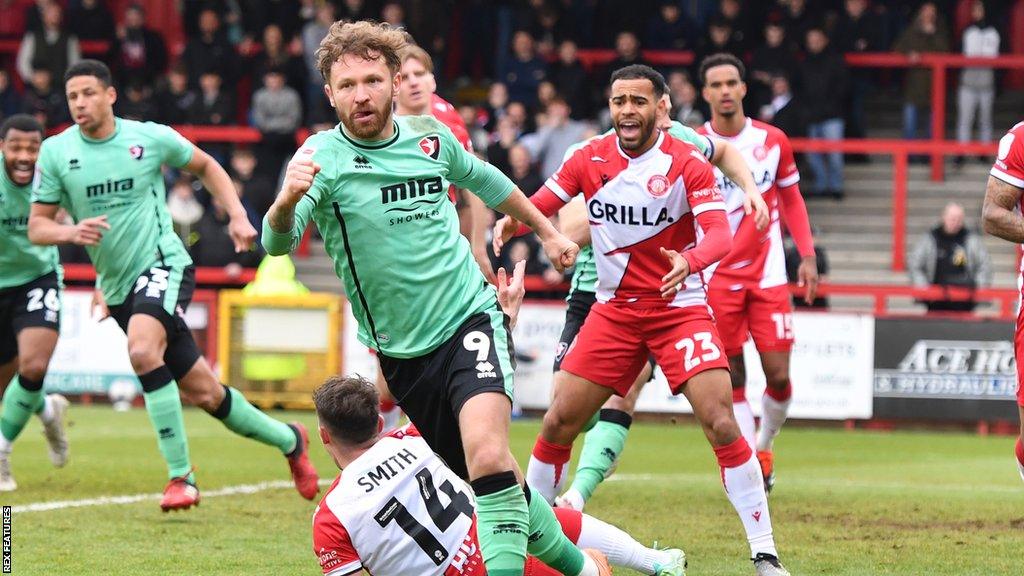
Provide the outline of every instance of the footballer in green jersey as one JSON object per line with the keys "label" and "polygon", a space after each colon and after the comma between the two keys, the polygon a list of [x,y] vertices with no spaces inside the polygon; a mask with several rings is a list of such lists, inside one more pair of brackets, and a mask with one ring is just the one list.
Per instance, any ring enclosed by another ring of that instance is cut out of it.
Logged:
{"label": "footballer in green jersey", "polygon": [[400,52],[407,45],[403,31],[368,22],[334,23],[317,51],[318,67],[325,81],[325,92],[340,121],[336,128],[309,137],[289,163],[282,188],[264,221],[262,242],[269,254],[283,254],[295,248],[308,222],[315,221],[351,302],[361,342],[377,351],[381,369],[396,400],[426,440],[458,474],[470,480],[477,498],[478,532],[487,573],[498,576],[521,575],[528,548],[548,564],[567,574],[579,574],[590,561],[558,531],[551,508],[539,498],[528,499],[517,477],[518,467],[509,447],[508,430],[511,413],[513,354],[508,321],[498,306],[494,287],[487,283],[474,260],[447,193],[450,184],[469,189],[489,206],[508,214],[537,230],[549,258],[559,270],[573,264],[578,247],[559,233],[503,174],[466,151],[443,124],[428,116],[395,117],[392,104],[401,87]]}
{"label": "footballer in green jersey", "polygon": [[57,394],[43,395],[43,382],[58,339],[61,301],[61,269],[56,247],[38,247],[29,241],[27,232],[31,203],[31,184],[45,128],[33,117],[25,113],[8,117],[0,126],[0,226],[0,387],[5,387],[0,422],[0,492],[17,489],[10,463],[12,446],[34,412],[42,418],[52,463],[59,467],[66,463],[69,451],[63,423],[69,401]]}
{"label": "footballer in green jersey", "polygon": [[[297,490],[309,500],[318,492],[316,472],[307,456],[308,435],[300,423],[286,424],[273,419],[251,405],[238,390],[222,385],[199,351],[183,318],[196,283],[191,258],[172,229],[161,170],[165,164],[194,173],[230,214],[229,233],[238,251],[250,249],[256,237],[229,176],[213,159],[168,126],[115,118],[112,107],[116,97],[108,68],[97,60],[84,60],[70,67],[64,78],[67,101],[75,125],[43,142],[37,167],[28,237],[35,243],[45,245],[69,243],[85,246],[97,271],[97,287],[107,311],[127,334],[129,358],[142,386],[144,399],[170,478],[160,505],[164,511],[186,509],[200,502],[190,461],[179,393],[221,421],[230,431],[278,448],[286,456]],[[58,205],[65,207],[77,224],[65,226],[55,220]]]}

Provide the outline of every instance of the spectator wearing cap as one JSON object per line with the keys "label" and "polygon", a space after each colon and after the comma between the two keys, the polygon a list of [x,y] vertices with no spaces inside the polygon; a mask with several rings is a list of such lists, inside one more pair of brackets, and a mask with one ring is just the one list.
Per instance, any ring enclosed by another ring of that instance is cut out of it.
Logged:
{"label": "spectator wearing cap", "polygon": [[[844,133],[844,105],[848,83],[848,70],[842,56],[829,48],[829,41],[822,28],[812,27],[806,32],[807,55],[799,67],[800,82],[799,97],[805,115],[809,137],[830,140],[842,140]],[[826,154],[827,162],[820,153],[807,153],[807,159],[815,177],[814,190],[815,195],[830,195],[837,199],[843,198],[843,154],[837,151]]]}
{"label": "spectator wearing cap", "polygon": [[59,4],[52,2],[42,7],[42,29],[37,31],[27,31],[20,45],[16,59],[17,70],[23,81],[29,84],[32,80],[33,72],[38,69],[44,69],[49,71],[51,79],[62,82],[64,74],[68,67],[78,62],[82,58],[78,38],[66,30],[62,24],[63,13]]}
{"label": "spectator wearing cap", "polygon": [[111,66],[116,77],[121,85],[136,82],[148,85],[152,84],[157,76],[163,73],[167,65],[167,51],[162,35],[146,27],[144,8],[138,4],[131,4],[125,10],[123,25],[117,29],[117,37],[112,49]]}

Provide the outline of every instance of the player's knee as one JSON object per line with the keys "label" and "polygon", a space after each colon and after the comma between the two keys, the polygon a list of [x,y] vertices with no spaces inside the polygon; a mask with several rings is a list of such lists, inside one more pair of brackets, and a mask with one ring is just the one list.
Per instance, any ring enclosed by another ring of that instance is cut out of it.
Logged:
{"label": "player's knee", "polygon": [[578,416],[556,408],[553,406],[544,414],[542,435],[548,440],[560,444],[571,444],[587,421]]}
{"label": "player's knee", "polygon": [[18,373],[25,378],[34,381],[42,381],[47,371],[49,359],[43,355],[35,354],[30,355],[24,355],[19,358]]}
{"label": "player's knee", "polygon": [[157,368],[164,363],[162,351],[154,344],[148,341],[143,340],[141,341],[129,342],[129,359],[136,374],[145,374]]}
{"label": "player's knee", "polygon": [[467,466],[471,479],[506,471],[512,468],[511,456],[507,448],[499,443],[487,443],[466,452]]}
{"label": "player's knee", "polygon": [[713,442],[716,446],[720,446],[728,444],[740,437],[740,432],[739,427],[731,410],[717,411],[709,420],[706,424]]}
{"label": "player's knee", "polygon": [[766,371],[766,385],[771,388],[779,390],[783,390],[790,386],[790,382],[788,370],[778,369],[770,369]]}

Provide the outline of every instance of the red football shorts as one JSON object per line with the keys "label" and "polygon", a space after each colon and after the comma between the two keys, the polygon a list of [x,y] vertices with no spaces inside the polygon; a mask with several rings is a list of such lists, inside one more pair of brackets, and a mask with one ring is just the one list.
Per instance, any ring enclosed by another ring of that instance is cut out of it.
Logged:
{"label": "red football shorts", "polygon": [[749,333],[752,337],[759,352],[790,352],[793,342],[792,315],[792,306],[787,286],[783,285],[769,288],[761,288],[744,286],[735,290],[717,287],[713,282],[708,288],[708,300],[713,310],[717,327],[725,348],[726,355],[730,357],[740,355]]}
{"label": "red football shorts", "polygon": [[1024,407],[1024,364],[1021,363],[1024,361],[1024,306],[1018,314],[1014,339],[1014,344],[1015,356],[1017,367],[1017,390],[1016,394],[1018,406]]}
{"label": "red football shorts", "polygon": [[683,385],[696,374],[714,368],[728,368],[728,361],[723,349],[714,322],[705,306],[650,308],[640,308],[616,304],[598,303],[593,306],[576,338],[569,348],[560,369],[612,389],[620,396],[625,396],[651,354],[665,374],[673,393],[679,393]]}

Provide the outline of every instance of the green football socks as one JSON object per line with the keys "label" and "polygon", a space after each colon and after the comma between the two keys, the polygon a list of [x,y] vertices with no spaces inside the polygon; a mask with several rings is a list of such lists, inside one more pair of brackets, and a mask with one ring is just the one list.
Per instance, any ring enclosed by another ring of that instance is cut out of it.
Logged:
{"label": "green football socks", "polygon": [[512,471],[507,471],[479,478],[471,482],[476,497],[477,531],[486,570],[489,576],[523,576],[527,553],[527,542],[530,525],[530,514],[524,492]]}
{"label": "green football socks", "polygon": [[0,433],[9,443],[14,441],[19,435],[32,415],[42,409],[44,400],[42,389],[42,382],[25,381],[23,378],[16,376],[9,384],[3,396],[3,406],[0,415]]}
{"label": "green football socks", "polygon": [[150,372],[139,376],[143,391],[143,395],[148,415],[156,433],[159,449],[167,464],[170,478],[187,475],[192,479],[188,445],[178,387],[166,364]]}
{"label": "green football socks", "polygon": [[632,418],[626,413],[618,410],[602,409],[600,413],[600,420],[585,436],[584,443],[570,490],[574,490],[582,496],[584,501],[589,500],[593,493],[609,472],[623,450]]}
{"label": "green football socks", "polygon": [[565,575],[574,576],[580,574],[583,569],[585,560],[582,551],[573,544],[564,534],[551,506],[538,494],[528,495],[529,516],[529,526],[530,532],[528,541],[527,552],[536,557],[545,564]]}
{"label": "green football socks", "polygon": [[216,418],[220,419],[228,429],[237,434],[279,448],[283,454],[288,455],[298,448],[298,439],[293,429],[286,424],[272,418],[248,402],[241,392],[233,388],[224,386],[225,396],[221,404],[212,414]]}

